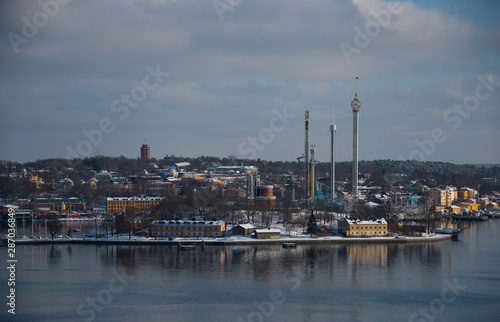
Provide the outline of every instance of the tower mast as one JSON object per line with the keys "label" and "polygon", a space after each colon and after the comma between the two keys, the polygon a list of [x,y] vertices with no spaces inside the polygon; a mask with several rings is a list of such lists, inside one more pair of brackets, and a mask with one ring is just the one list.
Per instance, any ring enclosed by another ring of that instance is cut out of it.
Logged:
{"label": "tower mast", "polygon": [[331,199],[335,199],[336,194],[335,193],[335,143],[336,127],[334,119],[334,107],[333,105],[333,110],[332,125],[330,125],[331,143],[331,165],[330,170],[331,182],[330,186],[331,190]]}
{"label": "tower mast", "polygon": [[357,200],[358,198],[358,131],[359,121],[358,116],[361,104],[357,97],[357,83],[358,77],[356,77],[355,98],[351,103],[351,107],[353,112],[353,148],[352,181],[352,194],[354,199]]}

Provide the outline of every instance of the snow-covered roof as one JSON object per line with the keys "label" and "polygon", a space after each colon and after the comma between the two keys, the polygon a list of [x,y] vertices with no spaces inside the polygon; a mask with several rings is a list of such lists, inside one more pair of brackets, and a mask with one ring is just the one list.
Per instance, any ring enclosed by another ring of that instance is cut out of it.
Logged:
{"label": "snow-covered roof", "polygon": [[258,234],[259,233],[280,233],[282,232],[278,229],[269,229],[265,228],[263,229],[257,229],[254,231]]}
{"label": "snow-covered roof", "polygon": [[1,207],[8,208],[19,208],[17,205],[7,204],[3,205],[1,205]]}
{"label": "snow-covered roof", "polygon": [[146,196],[140,197],[141,196],[138,196],[134,197],[107,197],[107,201],[160,201],[164,198],[160,197],[150,197]]}
{"label": "snow-covered roof", "polygon": [[193,220],[164,220],[160,220],[158,221],[154,221],[153,224],[160,225],[203,225],[208,226],[212,225],[219,226],[225,223],[221,220]]}
{"label": "snow-covered roof", "polygon": [[338,221],[346,221],[351,225],[366,225],[387,224],[386,220],[382,218],[383,219],[371,220],[353,220],[346,218],[342,218]]}
{"label": "snow-covered roof", "polygon": [[253,229],[256,227],[252,224],[239,224],[241,225],[237,225],[243,228],[244,229]]}

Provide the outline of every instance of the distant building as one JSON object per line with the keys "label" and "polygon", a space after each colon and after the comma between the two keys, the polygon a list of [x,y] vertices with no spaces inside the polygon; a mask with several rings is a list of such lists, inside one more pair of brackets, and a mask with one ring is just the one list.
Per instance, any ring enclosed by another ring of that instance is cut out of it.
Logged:
{"label": "distant building", "polygon": [[452,203],[458,199],[458,195],[457,188],[453,186],[449,185],[445,188],[449,191],[451,203]]}
{"label": "distant building", "polygon": [[16,204],[21,208],[36,208],[40,211],[65,211],[69,212],[74,211],[84,211],[86,208],[86,203],[83,199],[79,199],[75,197],[68,198],[40,198],[37,200],[19,199]]}
{"label": "distant building", "polygon": [[67,191],[74,187],[74,183],[71,179],[67,178],[63,178],[58,181],[57,186],[60,190]]}
{"label": "distant building", "polygon": [[111,180],[112,176],[110,172],[105,170],[101,170],[100,172],[94,175],[94,178],[98,180],[98,181],[102,181],[109,182]]}
{"label": "distant building", "polygon": [[347,237],[376,237],[383,236],[387,235],[387,223],[385,219],[380,219],[375,221],[367,220],[359,221],[361,220],[353,220],[345,218],[341,218],[338,222],[338,230]]}
{"label": "distant building", "polygon": [[156,206],[160,203],[163,198],[159,197],[149,197],[143,196],[145,197],[107,197],[107,212],[117,212],[129,209],[139,211],[150,211]]}
{"label": "distant building", "polygon": [[276,196],[273,196],[273,186],[271,185],[258,185],[256,186],[255,187],[255,202],[258,204],[264,204],[272,208],[276,206]]}
{"label": "distant building", "polygon": [[434,201],[435,206],[440,206],[447,207],[451,206],[452,200],[452,191],[447,189],[435,188],[433,188],[429,190],[429,195]]}
{"label": "distant building", "polygon": [[494,178],[481,178],[481,184],[488,185],[495,185],[497,182],[498,181]]}
{"label": "distant building", "polygon": [[12,210],[17,211],[19,208],[19,206],[7,204],[5,205],[1,205],[0,208],[0,214],[1,216],[9,214],[9,209],[14,209]]}
{"label": "distant building", "polygon": [[143,144],[141,147],[141,160],[146,161],[150,159],[150,148],[147,144]]}
{"label": "distant building", "polygon": [[492,202],[490,203],[485,206],[487,210],[488,209],[497,208],[499,207],[498,203],[494,202]]}
{"label": "distant building", "polygon": [[232,230],[233,235],[248,235],[252,234],[255,230],[255,229],[254,225],[250,224],[242,224],[235,226]]}
{"label": "distant building", "polygon": [[255,237],[258,239],[279,239],[281,231],[277,229],[255,229]]}
{"label": "distant building", "polygon": [[459,189],[457,195],[458,193],[458,200],[467,200],[471,198],[476,198],[477,194],[477,191],[471,188],[465,187],[463,187]]}
{"label": "distant building", "polygon": [[151,227],[152,235],[156,237],[221,237],[225,235],[226,227],[226,223],[221,220],[160,220],[153,222]]}
{"label": "distant building", "polygon": [[462,209],[463,210],[467,212],[470,212],[479,210],[481,207],[482,206],[478,203],[474,203],[462,202],[464,203],[459,203],[458,206],[460,206]]}
{"label": "distant building", "polygon": [[255,175],[258,173],[258,169],[254,166],[212,166],[205,170],[206,173],[218,175]]}

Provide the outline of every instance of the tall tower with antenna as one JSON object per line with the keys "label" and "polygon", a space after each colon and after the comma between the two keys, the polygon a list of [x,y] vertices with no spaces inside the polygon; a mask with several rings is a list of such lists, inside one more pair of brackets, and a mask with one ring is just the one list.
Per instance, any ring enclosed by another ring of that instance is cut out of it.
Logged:
{"label": "tall tower with antenna", "polygon": [[351,103],[351,107],[353,112],[353,153],[352,176],[352,194],[354,199],[357,200],[358,198],[358,131],[359,121],[358,116],[361,104],[361,103],[357,97],[357,83],[358,77],[356,77],[355,98]]}
{"label": "tall tower with antenna", "polygon": [[330,170],[331,182],[330,186],[331,190],[331,199],[335,199],[336,194],[335,193],[335,143],[336,127],[334,119],[334,105],[333,107],[333,112],[332,125],[330,125],[331,143],[331,165]]}
{"label": "tall tower with antenna", "polygon": [[309,110],[306,110],[305,113],[305,156],[304,161],[305,167],[304,192],[304,198],[307,199],[309,198]]}

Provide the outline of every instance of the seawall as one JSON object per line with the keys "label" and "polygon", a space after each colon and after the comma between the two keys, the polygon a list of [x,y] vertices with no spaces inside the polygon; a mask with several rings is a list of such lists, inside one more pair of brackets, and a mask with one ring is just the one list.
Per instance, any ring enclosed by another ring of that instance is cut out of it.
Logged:
{"label": "seawall", "polygon": [[[263,245],[279,245],[285,243],[291,243],[299,245],[358,244],[409,244],[438,242],[452,239],[452,235],[438,235],[430,237],[419,237],[397,238],[392,237],[384,238],[376,237],[378,238],[291,238],[269,239],[227,240],[215,240],[211,239],[195,240],[157,240],[149,239],[141,240],[105,239],[57,239],[51,240],[45,239],[41,240],[37,239],[29,240],[15,240],[16,245],[32,245],[55,244],[78,244],[101,245],[129,245],[133,246],[150,245],[165,245],[169,246],[190,245],[221,246]],[[4,241],[0,246],[5,246]]]}

